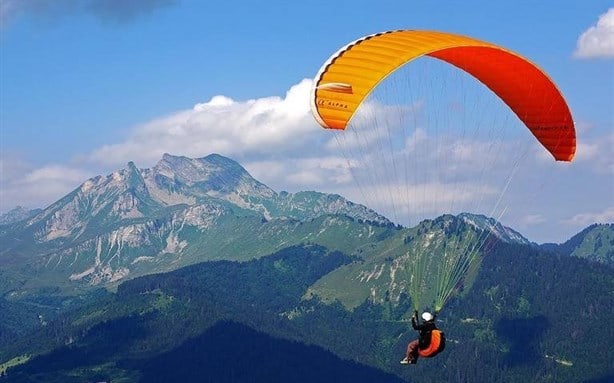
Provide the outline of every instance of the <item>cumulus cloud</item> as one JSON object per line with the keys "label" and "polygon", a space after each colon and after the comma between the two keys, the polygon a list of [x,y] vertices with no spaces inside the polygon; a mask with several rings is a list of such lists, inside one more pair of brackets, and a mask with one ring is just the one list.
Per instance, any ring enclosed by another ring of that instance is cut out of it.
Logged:
{"label": "cumulus cloud", "polygon": [[614,57],[614,8],[610,8],[608,11],[599,17],[597,24],[592,26],[582,33],[578,40],[574,56],[580,58],[610,58]]}
{"label": "cumulus cloud", "polygon": [[10,153],[0,153],[0,211],[5,212],[19,205],[33,208],[44,207],[54,202],[75,188],[84,181],[92,176],[87,170],[79,169],[64,165],[56,164],[51,164],[38,168],[28,163],[18,156]]}
{"label": "cumulus cloud", "polygon": [[294,159],[286,168],[283,174],[287,184],[294,185],[301,188],[319,189],[326,188],[334,189],[340,185],[352,184],[352,179],[347,161],[343,156],[327,155],[323,152],[321,156],[311,157],[308,153],[306,157]]}
{"label": "cumulus cloud", "polygon": [[255,160],[259,158],[269,158],[282,155],[292,157],[294,151],[306,149],[311,141],[318,138],[320,129],[310,115],[308,99],[311,86],[311,80],[303,80],[288,91],[284,97],[268,97],[243,101],[236,101],[223,96],[213,97],[210,101],[195,105],[192,109],[179,112],[136,127],[125,142],[103,146],[89,156],[89,161],[111,165],[117,165],[132,161],[149,165],[160,158],[163,153],[179,153],[183,155],[197,157],[214,152],[241,160]]}
{"label": "cumulus cloud", "polygon": [[176,0],[67,0],[2,0],[0,3],[0,25],[6,26],[15,19],[22,15],[27,14],[46,19],[55,19],[66,16],[82,13],[86,13],[94,16],[103,22],[122,23],[129,22],[140,16],[145,15],[159,8],[169,6],[178,2]]}
{"label": "cumulus cloud", "polygon": [[31,166],[20,155],[16,153],[3,151],[4,152],[0,152],[0,184],[5,184],[10,182],[31,169]]}
{"label": "cumulus cloud", "polygon": [[539,214],[530,214],[521,218],[520,221],[524,226],[529,226],[541,224],[547,221],[545,217],[543,215]]}
{"label": "cumulus cloud", "polygon": [[574,160],[580,163],[585,164],[590,167],[593,171],[599,174],[604,174],[610,177],[614,176],[614,133],[602,137],[596,138],[586,138],[579,142],[578,141],[576,156]]}
{"label": "cumulus cloud", "polygon": [[584,227],[590,225],[594,223],[614,223],[614,206],[606,207],[603,211],[595,212],[590,212],[577,214],[568,219],[564,220],[564,223],[574,226]]}

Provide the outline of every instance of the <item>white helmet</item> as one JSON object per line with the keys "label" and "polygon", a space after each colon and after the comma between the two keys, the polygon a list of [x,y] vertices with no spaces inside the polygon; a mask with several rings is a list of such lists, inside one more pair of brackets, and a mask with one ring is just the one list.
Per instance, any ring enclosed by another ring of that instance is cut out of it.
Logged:
{"label": "white helmet", "polygon": [[424,312],[422,315],[422,319],[425,321],[430,321],[434,319],[433,315],[432,314],[428,312]]}

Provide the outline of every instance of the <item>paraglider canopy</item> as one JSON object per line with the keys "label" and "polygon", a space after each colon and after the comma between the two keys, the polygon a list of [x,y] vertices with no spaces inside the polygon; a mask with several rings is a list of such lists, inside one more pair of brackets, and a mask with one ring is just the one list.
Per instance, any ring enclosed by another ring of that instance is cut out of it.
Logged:
{"label": "paraglider canopy", "polygon": [[497,94],[525,124],[544,147],[559,161],[572,161],[576,147],[574,124],[568,106],[557,87],[545,73],[527,59],[498,45],[464,36],[435,31],[397,30],[366,36],[351,43],[337,52],[322,66],[315,79],[311,100],[312,111],[315,118],[324,128],[344,129],[361,103],[375,87],[393,71],[416,58],[425,55],[442,60],[463,70],[472,75]]}

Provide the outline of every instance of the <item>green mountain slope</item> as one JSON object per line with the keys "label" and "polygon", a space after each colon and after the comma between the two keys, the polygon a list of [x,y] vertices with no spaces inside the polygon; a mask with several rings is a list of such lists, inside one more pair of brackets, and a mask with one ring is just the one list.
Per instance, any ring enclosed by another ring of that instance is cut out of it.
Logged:
{"label": "green mountain slope", "polygon": [[[329,305],[317,299],[303,300],[303,295],[322,277],[356,261],[346,255],[327,251],[322,247],[293,247],[273,255],[242,263],[222,261],[194,265],[169,273],[142,277],[123,283],[116,292],[49,324],[1,351],[2,360],[44,349],[52,353],[8,371],[10,377],[35,371],[37,379],[84,376],[96,372],[106,379],[123,377],[135,382],[147,375],[142,367],[157,361],[174,361],[167,373],[186,374],[194,353],[193,345],[213,352],[217,364],[235,365],[238,376],[249,371],[259,375],[259,366],[236,364],[235,353],[218,353],[207,336],[222,321],[230,320],[261,333],[290,341],[317,345],[343,359],[348,359],[391,373],[408,382],[486,381],[491,382],[579,382],[608,379],[614,376],[609,357],[609,349],[614,337],[602,324],[614,323],[614,276],[611,269],[576,258],[545,253],[530,245],[507,244],[499,242],[483,261],[470,290],[459,299],[453,300],[439,318],[440,327],[446,331],[448,344],[443,354],[431,360],[422,360],[410,369],[399,364],[407,342],[416,336],[407,323],[408,300],[400,296],[399,302],[365,300],[351,311],[333,300]],[[267,343],[270,349],[258,350],[276,359],[285,345]],[[276,360],[265,359],[260,366],[268,369]],[[233,338],[232,331],[221,331],[219,336]]]}
{"label": "green mountain slope", "polygon": [[[489,253],[492,243],[498,242],[530,244],[528,240],[506,228],[491,228],[480,221],[487,221],[486,217],[467,214],[457,216],[445,215],[433,220],[425,220],[415,227],[399,230],[389,237],[359,248],[354,254],[359,260],[342,267],[321,278],[307,293],[306,297],[317,296],[327,302],[338,300],[351,309],[361,304],[367,297],[374,302],[382,303],[387,300],[398,303],[403,294],[411,294],[414,299],[421,298],[417,306],[433,308],[440,293],[451,291],[456,285],[461,286],[455,290],[469,289],[481,259]],[[467,263],[468,272],[452,285],[450,279],[457,273],[461,274],[463,263]],[[497,223],[491,219],[489,224],[496,227]],[[472,256],[475,260],[473,264],[468,263]]]}
{"label": "green mountain slope", "polygon": [[614,266],[614,224],[595,224],[588,227],[564,243],[559,246],[559,251],[565,254],[590,260],[603,263],[610,266]]}

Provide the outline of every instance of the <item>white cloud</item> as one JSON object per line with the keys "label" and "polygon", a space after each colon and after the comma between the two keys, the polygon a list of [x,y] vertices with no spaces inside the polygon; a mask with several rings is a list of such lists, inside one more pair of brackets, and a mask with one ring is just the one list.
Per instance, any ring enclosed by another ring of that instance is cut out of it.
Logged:
{"label": "white cloud", "polygon": [[107,145],[97,150],[88,157],[90,161],[113,165],[123,164],[130,160],[149,166],[165,152],[197,157],[216,152],[240,160],[274,156],[296,150],[308,150],[309,136],[317,136],[320,130],[310,114],[308,99],[311,86],[311,80],[303,80],[288,91],[285,98],[269,97],[244,101],[235,101],[225,96],[215,96],[209,102],[198,104],[192,108],[136,127],[125,142]]}
{"label": "white cloud", "polygon": [[34,184],[42,182],[53,182],[57,181],[62,182],[82,182],[88,177],[84,175],[83,171],[61,165],[55,165],[48,165],[25,174],[23,181],[25,183],[29,183]]}
{"label": "white cloud", "polygon": [[36,168],[17,157],[2,154],[1,169],[2,178],[0,184],[0,211],[5,212],[18,205],[25,206],[32,208],[45,207],[59,199],[75,188],[92,175],[86,170],[77,169],[62,165],[54,164],[47,165],[40,168]]}
{"label": "white cloud", "polygon": [[577,214],[568,219],[564,220],[564,223],[575,226],[585,227],[594,223],[614,223],[614,206],[610,206],[599,212],[595,212],[583,213]]}
{"label": "white cloud", "polygon": [[466,203],[475,201],[498,194],[497,190],[485,184],[466,182],[453,183],[431,182],[426,183],[410,184],[390,184],[386,183],[363,186],[365,194],[374,196],[379,200],[388,205],[387,208],[392,207],[391,199],[407,207],[408,211],[423,211],[429,213],[441,211],[443,206],[457,205],[461,206]]}
{"label": "white cloud", "polygon": [[530,214],[521,218],[520,221],[524,226],[529,226],[541,224],[547,221],[545,217],[540,214]]}
{"label": "white cloud", "polygon": [[604,174],[610,177],[614,175],[614,133],[601,137],[592,139],[586,138],[578,142],[576,154],[574,161],[586,165],[594,172],[598,174]]}
{"label": "white cloud", "polygon": [[337,187],[347,185],[354,185],[347,160],[341,156],[323,154],[319,156],[312,156],[318,148],[310,148],[310,153],[301,158],[286,158],[275,161],[269,160],[247,162],[244,166],[256,179],[265,180],[268,185],[278,190],[296,191],[301,190],[334,191]]}
{"label": "white cloud", "polygon": [[26,162],[21,156],[15,153],[9,152],[0,152],[0,184],[8,183],[17,178],[22,174],[30,170],[32,166]]}
{"label": "white cloud", "polygon": [[581,35],[578,39],[574,56],[580,58],[594,58],[605,57],[609,58],[614,57],[614,8],[610,8],[607,12],[599,17],[596,25],[592,26],[584,32]]}

